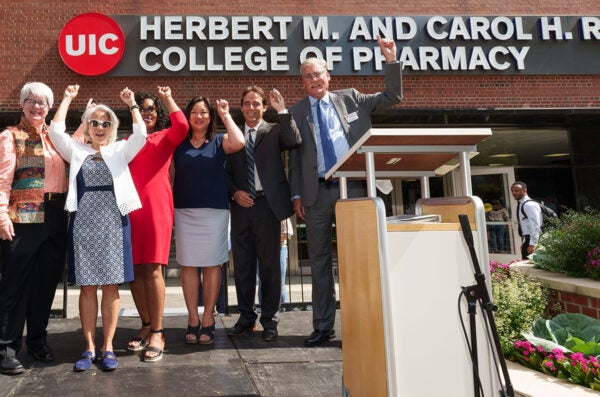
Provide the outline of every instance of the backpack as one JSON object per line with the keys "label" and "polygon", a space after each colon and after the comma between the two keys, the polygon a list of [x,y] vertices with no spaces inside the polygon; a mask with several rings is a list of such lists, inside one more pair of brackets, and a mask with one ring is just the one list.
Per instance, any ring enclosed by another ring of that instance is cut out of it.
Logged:
{"label": "backpack", "polygon": [[524,210],[524,207],[527,202],[532,201],[537,202],[540,207],[542,215],[542,220],[541,231],[544,232],[544,227],[547,223],[552,224],[552,221],[546,222],[549,219],[557,219],[559,218],[557,214],[554,210],[547,206],[541,201],[533,199],[525,200],[521,205],[521,211],[523,216],[523,220],[528,218]]}

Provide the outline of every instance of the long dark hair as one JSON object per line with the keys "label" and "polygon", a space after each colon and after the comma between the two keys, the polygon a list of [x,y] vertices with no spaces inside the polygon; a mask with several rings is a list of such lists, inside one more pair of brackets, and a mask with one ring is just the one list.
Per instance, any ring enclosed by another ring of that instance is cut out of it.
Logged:
{"label": "long dark hair", "polygon": [[[215,118],[216,114],[214,109],[210,102],[209,98],[202,96],[198,96],[190,100],[184,111],[184,113],[188,121],[189,121],[190,116],[192,108],[199,102],[204,102],[209,112],[210,118],[206,134],[206,139],[211,141],[216,131],[216,125]],[[191,122],[189,127],[187,137],[191,139],[192,133]]]}
{"label": "long dark hair", "polygon": [[158,95],[153,94],[149,92],[141,91],[135,93],[135,100],[138,105],[142,106],[145,99],[150,99],[154,102],[154,106],[156,110],[157,114],[157,120],[155,126],[155,131],[160,131],[170,126],[170,119],[166,108],[164,104]]}

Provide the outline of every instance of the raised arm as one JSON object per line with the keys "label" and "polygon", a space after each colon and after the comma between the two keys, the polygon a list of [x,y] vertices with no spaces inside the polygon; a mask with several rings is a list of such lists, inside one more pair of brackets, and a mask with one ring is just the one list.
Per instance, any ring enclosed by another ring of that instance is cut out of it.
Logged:
{"label": "raised arm", "polygon": [[389,63],[397,61],[397,51],[395,41],[390,39],[381,38],[378,34],[377,38],[380,49],[382,54],[385,58],[387,63]]}
{"label": "raised arm", "polygon": [[123,102],[128,106],[131,112],[132,116],[132,124],[142,124],[144,123],[139,109],[139,105],[135,103],[135,96],[133,91],[126,87],[120,93],[120,97]]}
{"label": "raised arm", "polygon": [[178,146],[186,138],[189,127],[187,119],[172,97],[172,93],[170,87],[166,86],[158,86],[158,97],[164,102],[169,114],[171,121],[171,127],[167,136],[167,138],[174,147]]}
{"label": "raised arm", "polygon": [[54,116],[52,121],[55,123],[64,122],[66,118],[67,111],[73,99],[78,95],[79,85],[75,84],[76,85],[71,85],[67,86],[64,92],[63,99],[60,104]]}
{"label": "raised arm", "polygon": [[160,99],[164,102],[169,114],[180,110],[180,109],[174,100],[172,96],[171,90],[170,87],[166,86],[158,86],[158,95]]}
{"label": "raised arm", "polygon": [[222,99],[216,100],[217,107],[217,111],[222,121],[226,128],[226,133],[223,140],[223,149],[226,154],[230,154],[239,151],[244,147],[245,143],[244,135],[234,121],[229,112],[229,105],[227,101]]}
{"label": "raised arm", "polygon": [[281,127],[280,140],[280,146],[281,150],[286,150],[295,148],[300,146],[302,142],[301,136],[296,124],[291,114],[286,110],[284,99],[282,95],[277,89],[273,88],[269,94],[270,103],[273,108],[278,114],[279,123]]}
{"label": "raised arm", "polygon": [[146,126],[142,118],[139,107],[135,102],[135,96],[133,91],[126,87],[120,93],[121,100],[129,107],[132,115],[132,125],[133,133],[124,144],[127,147],[126,152],[126,159],[129,163],[144,146],[146,142],[147,132]]}
{"label": "raised arm", "polygon": [[66,128],[65,121],[67,112],[72,101],[78,95],[79,85],[68,85],[64,92],[63,98],[53,118],[50,126],[49,135],[53,143],[57,150],[66,161],[70,161],[72,153],[73,140],[71,138],[66,132]]}

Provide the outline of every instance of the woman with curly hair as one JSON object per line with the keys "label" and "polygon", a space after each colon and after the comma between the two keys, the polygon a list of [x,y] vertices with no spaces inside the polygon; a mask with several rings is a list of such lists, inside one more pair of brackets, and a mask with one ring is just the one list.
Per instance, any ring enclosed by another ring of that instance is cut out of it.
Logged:
{"label": "woman with curly hair", "polygon": [[169,256],[173,221],[173,202],[169,170],[174,151],[185,138],[188,130],[188,121],[175,102],[169,87],[158,87],[158,95],[142,92],[135,93],[136,103],[140,104],[140,111],[148,132],[147,143],[143,149],[130,164],[130,168],[134,182],[142,203],[142,209],[131,214],[131,226],[134,272],[134,281],[129,285],[142,323],[139,333],[128,342],[129,351],[144,351],[143,358],[145,362],[155,362],[161,359],[165,343],[162,323],[165,295],[165,283],[162,272],[163,266],[167,266]]}

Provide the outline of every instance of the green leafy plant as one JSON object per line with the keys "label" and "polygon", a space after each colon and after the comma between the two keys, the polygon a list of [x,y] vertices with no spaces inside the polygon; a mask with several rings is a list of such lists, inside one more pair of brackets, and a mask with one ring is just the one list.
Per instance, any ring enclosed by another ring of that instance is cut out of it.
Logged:
{"label": "green leafy plant", "polygon": [[565,352],[577,352],[595,356],[600,355],[600,321],[591,317],[577,313],[565,313],[557,316],[550,320],[540,319],[535,322],[530,333],[525,332],[523,335],[527,340],[537,346],[541,346],[548,351],[558,348]]}
{"label": "green leafy plant", "polygon": [[491,261],[490,266],[493,299],[498,308],[494,315],[500,342],[502,349],[505,353],[510,352],[513,348],[514,341],[522,338],[522,333],[531,331],[531,327],[535,320],[543,317],[549,298],[549,290],[541,283],[535,279],[528,277],[517,271],[510,270],[510,266]]}
{"label": "green leafy plant", "polygon": [[562,214],[559,221],[555,222],[540,238],[538,248],[533,256],[536,267],[549,271],[562,273],[577,277],[588,277],[600,280],[600,270],[596,267],[586,266],[588,253],[598,246],[600,242],[600,210],[588,208],[581,212],[569,210]]}

